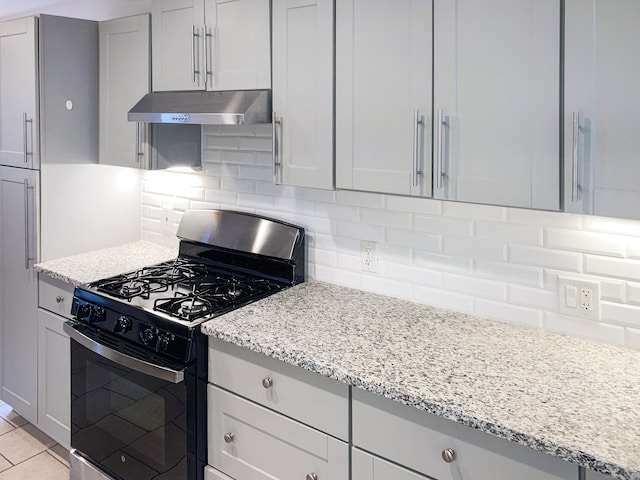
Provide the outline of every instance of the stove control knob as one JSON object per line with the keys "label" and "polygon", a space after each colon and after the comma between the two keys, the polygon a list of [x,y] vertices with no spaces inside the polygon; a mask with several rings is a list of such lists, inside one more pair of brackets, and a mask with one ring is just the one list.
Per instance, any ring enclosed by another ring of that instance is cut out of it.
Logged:
{"label": "stove control knob", "polygon": [[162,352],[166,352],[169,346],[170,342],[171,339],[169,334],[165,333],[158,335],[157,343],[156,347],[157,351]]}
{"label": "stove control knob", "polygon": [[106,317],[106,313],[104,308],[98,306],[94,306],[91,310],[89,314],[89,318],[88,319],[89,323],[96,323],[104,321]]}
{"label": "stove control knob", "polygon": [[155,342],[156,336],[154,329],[150,328],[148,328],[140,332],[140,338],[144,345],[151,345]]}
{"label": "stove control knob", "polygon": [[122,316],[117,319],[114,329],[114,333],[125,333],[131,330],[133,323],[131,319],[125,316]]}
{"label": "stove control knob", "polygon": [[91,311],[91,306],[88,304],[82,304],[78,306],[76,314],[76,318],[81,321],[88,321]]}

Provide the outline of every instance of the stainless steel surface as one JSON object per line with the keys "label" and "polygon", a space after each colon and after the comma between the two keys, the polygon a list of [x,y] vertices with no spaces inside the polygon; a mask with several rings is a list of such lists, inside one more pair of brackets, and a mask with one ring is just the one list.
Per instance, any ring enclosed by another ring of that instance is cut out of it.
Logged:
{"label": "stainless steel surface", "polygon": [[140,130],[141,122],[137,122],[135,126],[136,130],[135,151],[135,156],[134,161],[137,165],[141,163],[141,156],[145,155],[141,151],[142,147],[141,146],[141,137]]}
{"label": "stainless steel surface", "polygon": [[24,249],[25,255],[25,269],[28,270],[29,268],[29,220],[28,197],[29,186],[27,178],[24,181],[24,233],[25,245]]}
{"label": "stainless steel surface", "polygon": [[27,154],[27,148],[28,150],[27,143],[27,114],[23,112],[23,149],[24,163],[28,163]]}
{"label": "stainless steel surface", "polygon": [[265,389],[269,389],[273,385],[273,381],[271,378],[267,377],[264,377],[262,381],[262,385]]}
{"label": "stainless steel surface", "polygon": [[444,161],[444,145],[443,141],[444,127],[446,123],[444,119],[444,115],[443,110],[438,110],[438,155],[436,165],[436,188],[442,188],[442,179],[445,174],[443,165]]}
{"label": "stainless steel surface", "polygon": [[210,65],[210,47],[212,47],[212,34],[208,30],[207,25],[205,25],[203,31],[204,61],[205,83],[206,86],[209,82],[211,76],[211,83],[213,79],[213,72]]}
{"label": "stainless steel surface", "polygon": [[64,301],[64,297],[60,295],[56,296],[56,302],[58,303],[62,303]]}
{"label": "stainless steel surface", "polygon": [[424,121],[422,119],[420,115],[419,110],[414,110],[414,120],[413,143],[413,153],[412,176],[412,185],[417,188],[418,184],[418,176],[423,174],[420,170],[419,163],[420,139],[420,127],[424,125]]}
{"label": "stainless steel surface", "polygon": [[272,115],[272,148],[273,170],[274,181],[275,181],[278,173],[278,168],[281,164],[279,158],[280,140],[278,136],[278,129],[282,124],[282,119],[278,119],[275,110]]}
{"label": "stainless steel surface", "polygon": [[233,442],[234,440],[234,434],[230,432],[228,433],[226,433],[223,438],[224,438],[225,443],[227,443],[228,444]]}
{"label": "stainless steel surface", "polygon": [[580,124],[580,111],[573,111],[573,127],[572,150],[572,201],[575,202],[578,200],[578,177],[579,143],[579,138],[581,129]]}
{"label": "stainless steel surface", "polygon": [[197,67],[196,64],[196,41],[197,35],[196,30],[196,26],[192,24],[192,47],[191,54],[192,76],[192,84],[196,84]]}
{"label": "stainless steel surface", "polygon": [[268,219],[240,212],[219,210],[187,210],[183,216],[176,235],[181,239],[251,253],[290,260],[293,258],[294,248],[301,232],[294,226]]}
{"label": "stainless steel surface", "polygon": [[449,448],[443,450],[441,454],[443,460],[447,463],[452,463],[455,459],[455,453],[453,449]]}
{"label": "stainless steel surface", "polygon": [[96,467],[90,463],[78,454],[76,449],[72,449],[69,454],[70,470],[70,480],[112,480],[112,479]]}
{"label": "stainless steel surface", "polygon": [[203,91],[181,92],[162,92],[146,94],[128,113],[128,120],[133,121],[157,123],[210,124],[222,125],[267,124],[271,122],[271,90],[245,90],[243,91],[229,91],[207,92]]}
{"label": "stainless steel surface", "polygon": [[87,337],[75,329],[70,324],[65,323],[62,328],[71,338],[91,351],[114,362],[150,376],[170,382],[175,383],[181,383],[184,379],[184,370],[174,370],[147,362],[122,353],[105,346]]}
{"label": "stainless steel surface", "polygon": [[310,473],[305,476],[306,480],[318,480],[318,478],[317,474],[313,473]]}

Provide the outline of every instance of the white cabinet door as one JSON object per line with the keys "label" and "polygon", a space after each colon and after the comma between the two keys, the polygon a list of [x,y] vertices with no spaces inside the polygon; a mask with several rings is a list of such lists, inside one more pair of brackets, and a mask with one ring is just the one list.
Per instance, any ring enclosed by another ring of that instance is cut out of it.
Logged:
{"label": "white cabinet door", "polygon": [[152,79],[153,91],[194,90],[201,90],[205,89],[204,60],[204,46],[202,33],[204,22],[204,0],[152,0]]}
{"label": "white cabinet door", "polygon": [[432,27],[432,0],[340,0],[336,5],[336,184],[338,188],[402,194],[431,196]]}
{"label": "white cabinet door", "polygon": [[565,116],[564,120],[565,142],[565,210],[570,212],[639,219],[640,215],[640,188],[637,180],[640,176],[640,163],[638,159],[638,139],[640,135],[640,58],[635,51],[635,46],[640,44],[640,3],[633,0],[567,0],[565,4]]}
{"label": "white cabinet door", "polygon": [[271,88],[270,11],[270,0],[205,0],[205,14],[206,44],[204,49],[207,90],[236,90],[267,89]]}
{"label": "white cabinet door", "polygon": [[550,210],[558,210],[560,206],[560,124],[559,115],[560,93],[560,0],[434,0],[434,196],[441,199]]}
{"label": "white cabinet door", "polygon": [[100,163],[105,164],[141,168],[147,167],[148,155],[146,150],[147,128],[146,124],[127,121],[127,113],[142,96],[150,92],[150,47],[149,14],[131,17],[101,22],[99,26],[100,98]]}
{"label": "white cabinet door", "polygon": [[334,53],[333,30],[334,16],[332,0],[273,0],[273,111],[277,121],[274,127],[275,145],[274,160],[276,164],[275,183],[325,189],[334,189],[333,135]]}
{"label": "white cabinet door", "polygon": [[216,387],[208,385],[208,462],[218,470],[235,479],[248,480],[292,480],[308,478],[308,474],[316,474],[318,479],[345,480],[349,479],[349,448],[348,444]]}
{"label": "white cabinet door", "polygon": [[37,228],[39,180],[37,171],[7,167],[0,167],[0,349],[1,385],[0,398],[14,408],[30,422],[37,424],[37,319],[38,291],[37,275],[32,266],[38,259]]}
{"label": "white cabinet door", "polygon": [[429,480],[429,478],[410,471],[399,466],[372,455],[356,448],[352,448],[352,480]]}
{"label": "white cabinet door", "polygon": [[32,17],[0,23],[0,164],[25,168],[39,168],[38,148],[38,121],[36,107],[37,85],[37,19]]}
{"label": "white cabinet door", "polygon": [[600,473],[587,469],[585,469],[585,480],[613,480],[613,476],[607,475]]}
{"label": "white cabinet door", "polygon": [[68,448],[70,444],[70,343],[68,335],[63,331],[64,318],[43,309],[38,309],[38,428],[55,440]]}

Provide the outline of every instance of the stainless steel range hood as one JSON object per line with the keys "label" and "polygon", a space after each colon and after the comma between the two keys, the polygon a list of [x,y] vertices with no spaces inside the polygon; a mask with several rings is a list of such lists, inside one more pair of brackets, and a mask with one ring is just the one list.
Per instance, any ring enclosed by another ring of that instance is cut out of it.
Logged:
{"label": "stainless steel range hood", "polygon": [[238,125],[271,123],[271,90],[245,90],[243,91],[193,92],[158,92],[145,95],[128,113],[128,120],[136,122],[222,125]]}

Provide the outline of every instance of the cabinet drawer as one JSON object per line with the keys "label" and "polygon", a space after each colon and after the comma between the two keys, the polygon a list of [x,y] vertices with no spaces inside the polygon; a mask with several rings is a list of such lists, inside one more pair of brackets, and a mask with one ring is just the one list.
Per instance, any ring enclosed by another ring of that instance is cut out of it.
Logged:
{"label": "cabinet drawer", "polygon": [[71,307],[74,289],[74,285],[66,282],[43,275],[39,275],[39,307],[50,311],[66,318],[71,318]]}
{"label": "cabinet drawer", "polygon": [[[516,478],[543,480],[561,480],[577,478],[579,468],[558,458],[550,456],[482,432],[358,389],[353,389],[353,444],[356,446],[439,480],[480,480],[490,478],[494,480],[510,480]],[[442,452],[450,448],[455,456],[451,463],[444,462]]]}
{"label": "cabinet drawer", "polygon": [[318,479],[347,480],[349,476],[349,448],[348,444],[212,385],[208,385],[208,460],[211,465],[222,472],[237,480],[285,480],[304,479],[308,474],[315,473]]}
{"label": "cabinet drawer", "polygon": [[283,362],[210,337],[209,344],[209,381],[219,386],[343,440],[348,440],[349,410],[347,385]]}
{"label": "cabinet drawer", "polygon": [[206,466],[204,470],[205,472],[204,476],[205,480],[235,480],[210,466]]}
{"label": "cabinet drawer", "polygon": [[352,448],[352,480],[433,480],[428,477],[423,476],[386,461],[356,448]]}

